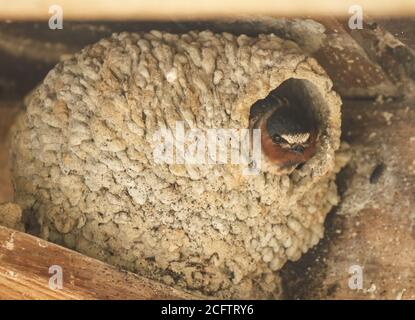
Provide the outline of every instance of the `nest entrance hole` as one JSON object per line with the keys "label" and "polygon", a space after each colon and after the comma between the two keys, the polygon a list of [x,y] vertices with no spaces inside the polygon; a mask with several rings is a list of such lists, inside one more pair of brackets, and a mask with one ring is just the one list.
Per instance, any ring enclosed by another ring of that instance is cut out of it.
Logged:
{"label": "nest entrance hole", "polygon": [[[272,96],[289,99],[291,105],[299,109],[294,112],[300,112],[300,115],[311,120],[313,123],[313,127],[317,129],[317,133],[320,138],[327,135],[329,124],[329,116],[330,112],[328,104],[324,99],[318,87],[309,80],[306,79],[290,78],[283,82],[276,88],[269,92],[267,96],[262,99],[258,100],[251,106],[249,114],[249,121],[250,127],[253,127],[256,122],[261,116],[266,108],[268,108],[267,104],[260,103]],[[298,165],[295,169],[295,171],[302,170],[304,163]],[[321,149],[318,147],[319,143],[318,141],[316,153],[321,152]],[[270,105],[272,107],[272,101]]]}
{"label": "nest entrance hole", "polygon": [[[264,100],[272,96],[282,97],[286,98],[294,104],[300,107],[304,112],[308,112],[308,116],[312,117],[318,128],[320,128],[323,120],[321,116],[321,112],[320,107],[323,107],[322,99],[316,87],[312,83],[311,81],[304,79],[290,78],[281,83],[278,87],[269,92],[269,94],[265,97]],[[257,103],[263,99],[259,99],[251,106],[249,118],[250,123],[260,110],[258,110],[259,104]]]}

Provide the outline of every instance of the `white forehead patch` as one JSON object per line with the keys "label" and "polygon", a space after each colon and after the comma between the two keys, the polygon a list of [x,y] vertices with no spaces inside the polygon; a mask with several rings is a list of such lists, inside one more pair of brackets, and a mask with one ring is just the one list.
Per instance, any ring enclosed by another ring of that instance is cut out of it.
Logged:
{"label": "white forehead patch", "polygon": [[285,134],[280,136],[285,139],[289,144],[301,144],[306,143],[310,136],[310,134],[308,133],[302,133],[298,134]]}

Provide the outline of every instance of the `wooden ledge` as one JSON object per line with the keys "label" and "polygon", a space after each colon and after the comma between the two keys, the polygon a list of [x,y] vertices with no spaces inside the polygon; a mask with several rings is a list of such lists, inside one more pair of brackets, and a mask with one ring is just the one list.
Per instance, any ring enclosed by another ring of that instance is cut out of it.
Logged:
{"label": "wooden ledge", "polygon": [[[100,261],[85,256],[81,254],[30,235],[0,226],[0,299],[194,299],[198,297],[180,291],[173,288],[137,275],[119,270]],[[51,275],[49,271],[51,266],[58,266],[62,268],[62,289],[53,289],[59,281],[51,281],[55,286],[49,287],[50,278],[57,275],[56,267],[51,269]]]}

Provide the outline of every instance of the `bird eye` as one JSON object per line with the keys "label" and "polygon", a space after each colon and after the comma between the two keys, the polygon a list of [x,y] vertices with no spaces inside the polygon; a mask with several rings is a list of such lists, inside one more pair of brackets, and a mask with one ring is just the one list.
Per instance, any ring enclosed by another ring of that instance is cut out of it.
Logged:
{"label": "bird eye", "polygon": [[276,135],[272,136],[272,140],[274,144],[280,144],[286,142],[285,139],[280,136],[281,135],[275,134]]}

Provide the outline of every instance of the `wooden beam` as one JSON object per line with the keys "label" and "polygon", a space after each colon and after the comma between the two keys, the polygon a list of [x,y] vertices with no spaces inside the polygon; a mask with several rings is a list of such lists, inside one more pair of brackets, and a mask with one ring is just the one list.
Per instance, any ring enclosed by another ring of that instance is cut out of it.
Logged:
{"label": "wooden beam", "polygon": [[346,16],[350,15],[348,11],[351,5],[359,5],[363,8],[364,14],[375,16],[409,16],[415,14],[415,0],[335,0],[317,0],[313,1],[297,0],[286,1],[282,0],[241,0],[237,1],[231,0],[207,0],[203,1],[187,0],[131,0],[127,1],[107,0],[39,0],[35,1],[21,0],[0,0],[0,19],[16,19],[20,20],[49,19],[51,15],[48,11],[51,5],[60,5],[63,9],[64,19],[90,19],[123,20],[139,19],[144,20],[165,20],[180,19],[184,20],[195,19],[207,19],[225,17],[237,17],[243,15],[296,16],[301,15],[333,15]]}
{"label": "wooden beam", "polygon": [[[73,251],[24,233],[13,230],[0,226],[0,299],[195,299],[199,297],[180,291],[162,284],[128,272],[118,270],[111,266]],[[49,286],[50,279],[56,272],[49,273],[50,266],[59,266],[62,270],[63,279],[62,284],[62,289],[57,289]]]}

